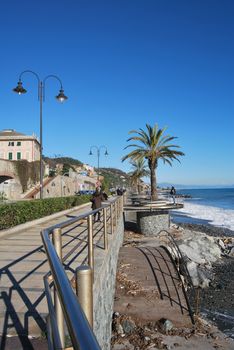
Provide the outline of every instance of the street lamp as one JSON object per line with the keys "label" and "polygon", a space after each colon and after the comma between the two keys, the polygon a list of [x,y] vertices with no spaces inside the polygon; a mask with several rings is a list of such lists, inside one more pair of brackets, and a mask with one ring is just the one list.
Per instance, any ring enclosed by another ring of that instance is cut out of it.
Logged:
{"label": "street lamp", "polygon": [[104,155],[106,156],[108,155],[107,148],[106,146],[102,145],[99,147],[98,148],[95,144],[94,146],[91,146],[90,150],[89,155],[93,155],[92,150],[92,149],[96,149],[97,153],[98,163],[97,170],[98,168],[98,177],[97,179],[99,183],[99,164],[100,152],[103,147],[105,150],[105,151]]}
{"label": "street lamp", "polygon": [[59,102],[63,102],[67,100],[67,96],[65,96],[62,84],[60,78],[55,75],[50,75],[46,76],[42,81],[39,77],[38,74],[33,71],[29,70],[24,70],[19,76],[19,80],[17,86],[12,90],[15,92],[19,94],[19,95],[24,94],[28,91],[23,87],[21,78],[25,73],[29,73],[34,75],[36,78],[38,82],[38,99],[40,103],[40,199],[43,199],[43,171],[42,156],[43,148],[42,129],[42,105],[45,100],[45,83],[47,79],[52,78],[57,79],[60,84],[60,89],[58,94],[56,98]]}

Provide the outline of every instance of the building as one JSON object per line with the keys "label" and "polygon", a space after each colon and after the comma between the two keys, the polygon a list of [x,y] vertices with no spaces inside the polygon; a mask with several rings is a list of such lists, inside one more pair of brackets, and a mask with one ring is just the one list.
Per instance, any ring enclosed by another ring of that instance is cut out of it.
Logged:
{"label": "building", "polygon": [[21,160],[23,159],[31,162],[40,160],[40,144],[35,135],[30,136],[17,132],[12,129],[6,129],[1,131],[0,132],[0,159],[9,160],[13,161],[16,160]]}

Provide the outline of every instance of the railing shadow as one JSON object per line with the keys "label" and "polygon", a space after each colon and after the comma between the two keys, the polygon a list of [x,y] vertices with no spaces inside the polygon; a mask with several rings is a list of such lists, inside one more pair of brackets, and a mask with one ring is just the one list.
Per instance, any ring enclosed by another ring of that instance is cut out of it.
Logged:
{"label": "railing shadow", "polygon": [[177,270],[174,262],[168,250],[165,249],[165,247],[156,247],[152,248],[142,247],[144,248],[136,247],[145,257],[153,274],[161,299],[168,299],[171,306],[175,305],[179,307],[181,313],[188,312],[191,319],[192,323],[194,323],[193,314],[189,304],[185,290],[184,291],[183,283]]}
{"label": "railing shadow", "polygon": [[[41,332],[45,332],[46,326],[45,321],[38,311],[37,308],[44,298],[45,294],[42,288],[33,289],[29,287],[26,291],[38,291],[39,296],[33,303],[21,285],[24,282],[41,268],[46,263],[46,259],[43,260],[36,266],[29,271],[26,271],[22,278],[17,279],[17,272],[15,273],[10,269],[16,268],[18,263],[19,264],[23,262],[30,257],[31,259],[35,253],[44,252],[43,245],[18,258],[0,269],[1,280],[3,276],[5,282],[10,283],[10,287],[1,287],[1,298],[3,306],[3,320],[2,325],[0,349],[4,350],[6,345],[6,337],[10,332],[18,336],[23,349],[33,349],[29,339],[27,337],[29,334],[29,319],[32,317],[36,325],[40,328]],[[16,292],[18,299],[17,305],[22,302],[22,309],[25,309],[24,312],[17,312],[15,303],[13,303],[13,296]]]}
{"label": "railing shadow", "polygon": [[[0,349],[4,350],[6,346],[7,336],[7,332],[8,328],[14,326],[18,335],[20,343],[21,343],[23,349],[26,349],[33,350],[33,347],[28,337],[24,334],[25,330],[22,324],[21,323],[19,318],[11,302],[11,298],[6,292],[2,292],[1,294],[1,298],[5,305],[7,310],[5,316],[3,327],[2,335],[0,339]],[[10,319],[11,321],[13,323],[10,323]]]}

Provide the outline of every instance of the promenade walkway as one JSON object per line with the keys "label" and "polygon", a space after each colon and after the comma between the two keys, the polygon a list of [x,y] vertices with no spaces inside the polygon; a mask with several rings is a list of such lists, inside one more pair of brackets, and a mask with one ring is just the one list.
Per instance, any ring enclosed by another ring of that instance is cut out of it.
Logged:
{"label": "promenade walkway", "polygon": [[[22,339],[22,349],[34,349],[29,340],[27,340],[27,335],[40,337],[45,330],[45,323],[44,316],[48,314],[46,300],[44,290],[43,277],[49,270],[40,235],[41,230],[45,228],[69,219],[69,216],[81,215],[90,209],[90,203],[75,210],[71,210],[70,214],[62,215],[42,223],[33,223],[22,231],[4,235],[0,240],[0,338],[0,349],[5,349],[6,335],[19,335]],[[87,223],[81,223],[78,228],[81,233]],[[67,245],[69,234],[63,240],[63,245]],[[71,244],[75,243],[70,239]]]}

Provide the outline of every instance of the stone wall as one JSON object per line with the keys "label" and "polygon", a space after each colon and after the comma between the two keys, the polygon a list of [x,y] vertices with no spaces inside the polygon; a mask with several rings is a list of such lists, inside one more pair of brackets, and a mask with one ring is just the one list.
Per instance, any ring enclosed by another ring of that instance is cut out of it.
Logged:
{"label": "stone wall", "polygon": [[99,253],[95,260],[95,268],[94,268],[96,277],[94,283],[94,325],[93,329],[102,350],[109,350],[110,346],[112,321],[113,308],[115,289],[115,285],[116,273],[119,249],[123,243],[124,226],[122,216],[118,223],[117,228],[115,232],[112,236],[108,235],[109,237],[109,247],[107,252],[103,251],[102,255]]}
{"label": "stone wall", "polygon": [[168,211],[162,210],[158,210],[156,211],[138,211],[137,214],[137,225],[141,233],[147,236],[157,235],[161,230],[168,230],[169,226],[169,215]]}
{"label": "stone wall", "polygon": [[[91,189],[95,189],[96,182],[96,178],[92,178],[88,176],[86,176],[78,175],[77,173],[73,172],[72,176],[64,176],[58,175],[46,184],[44,184],[43,189],[43,198],[46,198],[68,196],[73,195],[81,189],[81,187],[86,190]],[[40,198],[40,193],[39,191],[35,194],[35,198]]]}

